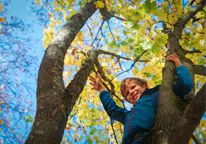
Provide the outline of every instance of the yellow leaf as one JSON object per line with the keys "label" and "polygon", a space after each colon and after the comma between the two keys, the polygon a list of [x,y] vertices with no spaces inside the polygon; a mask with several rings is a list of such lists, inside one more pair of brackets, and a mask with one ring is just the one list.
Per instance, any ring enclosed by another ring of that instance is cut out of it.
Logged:
{"label": "yellow leaf", "polygon": [[2,22],[6,21],[6,19],[2,17],[0,17],[0,22]]}
{"label": "yellow leaf", "polygon": [[24,135],[22,134],[19,136],[22,137]]}
{"label": "yellow leaf", "polygon": [[12,129],[12,133],[15,133],[14,129],[13,131]]}
{"label": "yellow leaf", "polygon": [[3,122],[5,121],[0,120],[0,125],[3,125]]}
{"label": "yellow leaf", "polygon": [[98,24],[96,20],[93,24],[96,25]]}
{"label": "yellow leaf", "polygon": [[100,8],[100,9],[104,7],[104,3],[101,1],[96,1],[98,2],[94,2],[94,3],[96,7],[96,8]]}
{"label": "yellow leaf", "polygon": [[40,0],[36,0],[35,3],[41,5],[41,1]]}
{"label": "yellow leaf", "polygon": [[2,4],[0,2],[0,11],[2,11],[3,7],[2,9]]}
{"label": "yellow leaf", "polygon": [[65,64],[68,65],[75,65],[75,60],[73,56],[70,56],[66,55],[65,58]]}
{"label": "yellow leaf", "polygon": [[58,23],[60,25],[62,25],[62,20],[58,20],[57,24]]}

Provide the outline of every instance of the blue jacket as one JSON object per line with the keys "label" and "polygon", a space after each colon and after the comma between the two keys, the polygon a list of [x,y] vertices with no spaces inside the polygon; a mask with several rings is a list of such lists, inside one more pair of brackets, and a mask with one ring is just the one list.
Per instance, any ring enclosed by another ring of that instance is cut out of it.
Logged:
{"label": "blue jacket", "polygon": [[[109,116],[113,119],[118,121],[124,124],[124,133],[122,141],[122,144],[128,144],[131,138],[133,138],[139,131],[144,130],[150,130],[156,111],[158,103],[159,94],[158,91],[160,86],[159,85],[151,89],[146,89],[139,100],[135,102],[131,111],[128,111],[127,109],[117,106],[113,99],[110,96],[109,92],[105,90],[100,93],[100,99],[102,103],[104,108]],[[193,86],[192,77],[191,79],[190,73],[187,69],[187,68],[183,66],[179,66],[176,70],[176,81],[173,90],[176,95],[182,98],[192,90]]]}

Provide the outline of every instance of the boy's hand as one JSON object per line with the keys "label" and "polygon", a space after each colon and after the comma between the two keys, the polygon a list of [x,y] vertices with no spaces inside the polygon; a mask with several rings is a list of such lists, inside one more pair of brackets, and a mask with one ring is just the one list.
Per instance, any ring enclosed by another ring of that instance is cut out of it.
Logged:
{"label": "boy's hand", "polygon": [[171,55],[167,57],[166,60],[169,61],[173,61],[175,64],[176,68],[181,65],[182,65],[177,55]]}
{"label": "boy's hand", "polygon": [[94,77],[90,76],[89,75],[90,78],[89,79],[93,82],[89,83],[94,87],[92,89],[99,91],[100,93],[104,90],[105,90],[104,86],[103,86],[100,78],[100,74],[98,74],[96,80]]}

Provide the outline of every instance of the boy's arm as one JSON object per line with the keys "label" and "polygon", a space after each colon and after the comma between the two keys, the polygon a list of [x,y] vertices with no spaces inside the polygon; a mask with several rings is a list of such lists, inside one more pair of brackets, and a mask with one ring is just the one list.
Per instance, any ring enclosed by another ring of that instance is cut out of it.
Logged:
{"label": "boy's arm", "polygon": [[192,78],[191,77],[190,73],[186,67],[184,66],[179,66],[176,70],[176,82],[173,88],[174,93],[181,98],[184,98],[185,96],[186,95],[192,90],[193,86]]}
{"label": "boy's arm", "polygon": [[182,65],[178,57],[179,56],[173,55],[169,55],[171,56],[168,56],[166,60],[169,60],[174,62],[176,67],[176,82],[173,88],[174,93],[181,98],[184,98],[185,96],[186,95],[192,90],[193,86],[192,78],[191,77],[190,73],[186,67]]}
{"label": "boy's arm", "polygon": [[100,99],[103,105],[103,106],[107,113],[111,118],[120,122],[123,124],[125,123],[125,120],[127,115],[129,111],[126,109],[122,108],[118,106],[117,105],[114,100],[110,97],[110,93],[107,91],[105,90],[101,92],[100,95]]}
{"label": "boy's arm", "polygon": [[129,110],[127,110],[116,105],[116,104],[112,98],[110,97],[110,93],[107,91],[105,89],[101,82],[100,76],[98,73],[96,80],[94,77],[90,76],[91,83],[90,84],[94,87],[91,89],[98,90],[96,91],[100,92],[100,99],[102,103],[104,108],[109,116],[113,119],[118,121],[124,124],[128,111]]}

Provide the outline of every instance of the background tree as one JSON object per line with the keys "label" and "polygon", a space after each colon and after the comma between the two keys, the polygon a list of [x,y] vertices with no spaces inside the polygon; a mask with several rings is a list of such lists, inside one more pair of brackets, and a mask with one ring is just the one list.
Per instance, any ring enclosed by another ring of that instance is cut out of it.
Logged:
{"label": "background tree", "polygon": [[[205,92],[205,79],[202,78],[205,74],[205,34],[205,0],[193,1],[187,3],[175,0],[171,1],[154,1],[146,0],[145,2],[137,1],[99,1],[95,0],[91,1],[65,1],[54,1],[52,12],[48,12],[50,22],[49,26],[44,29],[44,44],[46,51],[40,67],[38,75],[37,94],[37,109],[34,124],[28,137],[25,143],[60,143],[65,129],[70,133],[72,127],[76,131],[82,131],[82,136],[77,133],[73,134],[74,141],[81,141],[83,132],[88,143],[99,143],[111,141],[120,142],[123,134],[123,127],[120,123],[110,120],[103,109],[97,95],[86,82],[89,75],[99,72],[106,87],[118,105],[125,107],[125,102],[120,95],[119,88],[118,76],[123,73],[132,71],[134,76],[146,79],[150,87],[161,83],[160,93],[159,108],[147,143],[178,143],[188,143],[196,126],[198,125],[205,111],[205,102],[204,98]],[[174,82],[174,65],[170,62],[165,62],[165,57],[171,54],[177,54],[183,64],[190,70],[195,86],[191,94],[187,96],[187,102],[177,99],[172,92],[172,86]],[[67,21],[57,34],[57,30],[63,21]],[[51,8],[51,5],[45,1],[43,8]],[[41,0],[35,2],[41,4]],[[162,79],[162,67],[164,70]],[[76,121],[70,121],[73,117]],[[70,140],[64,139],[63,142]],[[201,89],[196,95],[200,87]]]}
{"label": "background tree", "polygon": [[30,108],[34,105],[30,100],[30,98],[34,92],[34,88],[31,84],[31,79],[35,82],[35,73],[37,66],[37,56],[34,54],[35,50],[32,46],[36,44],[37,40],[33,38],[30,34],[33,33],[34,25],[29,24],[24,20],[20,19],[15,16],[10,16],[11,10],[8,9],[11,2],[10,0],[4,0],[0,2],[0,143],[22,143],[25,139],[25,132],[28,127],[27,123],[33,120],[31,116],[35,112]]}

